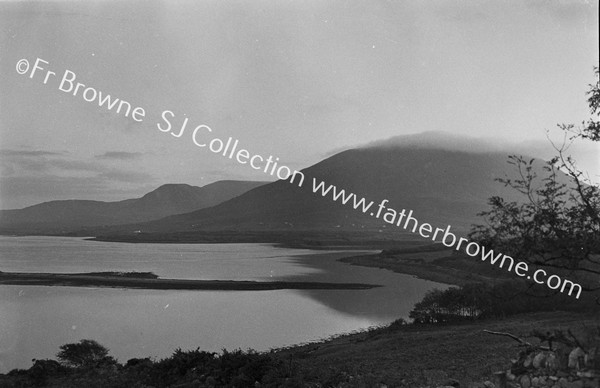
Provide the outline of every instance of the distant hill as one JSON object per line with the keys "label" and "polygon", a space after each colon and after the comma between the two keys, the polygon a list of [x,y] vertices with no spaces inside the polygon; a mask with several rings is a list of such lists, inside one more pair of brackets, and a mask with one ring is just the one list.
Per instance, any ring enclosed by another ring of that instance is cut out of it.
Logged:
{"label": "distant hill", "polygon": [[166,184],[140,198],[126,200],[115,202],[108,202],[85,200],[61,200],[47,202],[16,210],[0,210],[0,234],[61,234],[84,228],[142,222],[161,218],[171,215],[185,213],[204,208],[213,206],[242,194],[250,190],[265,184],[265,182],[243,181],[219,181],[202,187],[192,186],[185,184]]}
{"label": "distant hill", "polygon": [[[360,232],[402,234],[402,230],[361,212],[332,201],[331,196],[325,198],[312,192],[313,178],[374,201],[373,211],[382,199],[391,201],[386,205],[399,211],[403,209],[414,211],[413,215],[420,221],[441,227],[451,225],[454,230],[466,232],[472,224],[482,222],[477,213],[487,208],[488,198],[496,194],[510,201],[523,199],[516,193],[494,179],[507,176],[515,176],[511,166],[507,164],[507,153],[489,149],[482,152],[466,143],[452,150],[443,149],[444,138],[433,143],[403,145],[398,139],[391,143],[381,143],[341,152],[303,170],[305,181],[301,188],[286,181],[279,181],[262,186],[216,206],[147,223],[128,226],[119,230],[104,230],[104,234],[127,234],[135,230],[153,234],[185,232],[188,239],[192,232],[213,231],[297,231]],[[560,178],[567,182],[566,175]],[[458,138],[451,137],[456,144]]]}

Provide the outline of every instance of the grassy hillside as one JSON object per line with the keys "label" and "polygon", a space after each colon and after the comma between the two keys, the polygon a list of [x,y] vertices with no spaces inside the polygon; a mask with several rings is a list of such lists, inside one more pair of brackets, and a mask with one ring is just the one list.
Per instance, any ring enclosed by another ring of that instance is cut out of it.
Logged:
{"label": "grassy hillside", "polygon": [[320,342],[301,345],[265,353],[231,351],[218,354],[205,352],[176,350],[172,356],[161,360],[133,359],[121,365],[109,356],[89,365],[66,367],[53,360],[39,360],[28,370],[14,370],[5,375],[0,375],[0,387],[27,387],[32,386],[55,387],[180,387],[406,387],[420,387],[444,385],[453,379],[459,382],[462,388],[493,379],[493,372],[510,368],[510,360],[518,355],[517,343],[509,338],[487,334],[483,330],[510,332],[535,344],[539,342],[530,335],[533,329],[544,331],[571,328],[576,335],[600,322],[600,315],[557,312],[513,316],[502,320],[487,320],[448,325],[411,325],[399,324],[341,336]]}
{"label": "grassy hillside", "polygon": [[493,336],[483,332],[484,329],[495,331],[510,332],[534,343],[538,341],[528,335],[534,328],[541,331],[570,328],[577,331],[600,323],[600,315],[551,312],[546,313],[518,315],[504,320],[491,320],[449,325],[400,325],[344,336],[325,342],[297,347],[276,353],[281,357],[290,358],[297,367],[296,372],[306,381],[320,382],[325,386],[330,382],[336,384],[343,381],[347,387],[374,387],[385,384],[389,387],[414,387],[443,385],[450,379],[457,379],[463,388],[471,383],[491,379],[494,371],[506,369],[510,366],[510,360],[518,355],[517,342],[505,337]]}

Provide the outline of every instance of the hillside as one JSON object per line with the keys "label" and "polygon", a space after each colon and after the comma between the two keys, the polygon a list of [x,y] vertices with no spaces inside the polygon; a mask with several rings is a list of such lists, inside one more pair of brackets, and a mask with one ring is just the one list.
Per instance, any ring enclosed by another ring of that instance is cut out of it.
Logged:
{"label": "hillside", "polygon": [[219,354],[196,350],[175,350],[171,357],[159,360],[140,358],[122,360],[120,366],[111,356],[91,368],[70,369],[53,360],[37,360],[28,370],[15,370],[0,376],[0,385],[8,387],[36,386],[55,387],[113,387],[136,386],[177,387],[326,387],[404,387],[408,388],[452,386],[485,388],[484,381],[494,380],[494,372],[506,370],[522,348],[513,340],[507,337],[487,334],[484,330],[512,333],[535,344],[540,342],[530,334],[534,328],[543,332],[570,327],[580,337],[582,329],[596,325],[599,317],[592,314],[553,312],[524,314],[500,320],[484,320],[445,325],[405,325],[394,323],[389,326],[278,350],[266,353],[231,351]]}
{"label": "hillside", "polygon": [[235,197],[261,185],[266,182],[240,181],[219,181],[202,187],[192,186],[185,184],[166,184],[139,198],[113,202],[108,202],[85,200],[62,200],[46,202],[21,209],[0,211],[0,234],[58,234],[84,228],[107,225],[113,225],[147,221],[171,215],[184,213],[212,206]]}
{"label": "hillside", "polygon": [[[341,152],[303,170],[305,178],[302,187],[287,181],[279,181],[262,186],[216,206],[147,223],[100,231],[104,235],[126,235],[139,230],[151,240],[153,236],[185,232],[187,240],[193,240],[193,233],[218,231],[247,232],[297,232],[315,231],[331,233],[402,234],[402,230],[352,208],[333,201],[330,193],[327,197],[313,191],[313,178],[318,183],[323,181],[374,203],[372,209],[376,211],[379,203],[384,199],[390,200],[387,206],[399,211],[403,209],[414,211],[413,216],[420,221],[443,227],[450,224],[454,230],[466,232],[472,224],[482,222],[476,214],[487,208],[488,198],[497,194],[508,200],[521,200],[514,191],[495,181],[507,175],[515,177],[507,160],[508,152],[484,152],[460,150],[446,150],[436,146],[375,145]],[[567,177],[561,174],[562,181],[567,182]],[[541,171],[542,161],[536,165]]]}

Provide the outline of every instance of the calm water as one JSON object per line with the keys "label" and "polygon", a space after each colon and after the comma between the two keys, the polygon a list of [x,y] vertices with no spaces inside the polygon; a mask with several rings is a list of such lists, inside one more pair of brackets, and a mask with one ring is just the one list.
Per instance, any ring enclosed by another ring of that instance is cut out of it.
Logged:
{"label": "calm water", "polygon": [[54,358],[60,345],[86,338],[94,339],[110,349],[111,354],[123,362],[132,357],[166,357],[176,348],[218,351],[222,349],[250,348],[261,350],[315,340],[336,334],[387,323],[401,316],[406,317],[412,306],[431,288],[443,288],[447,286],[383,270],[348,265],[338,262],[337,258],[357,253],[325,253],[306,250],[278,248],[261,244],[128,244],[96,242],[75,238],[39,237],[0,237],[0,271],[32,272],[151,271],[162,277],[179,278],[255,280],[296,280],[375,283],[385,287],[369,290],[193,291],[169,291],[23,286],[0,286],[0,373],[15,368],[29,368],[32,359]]}

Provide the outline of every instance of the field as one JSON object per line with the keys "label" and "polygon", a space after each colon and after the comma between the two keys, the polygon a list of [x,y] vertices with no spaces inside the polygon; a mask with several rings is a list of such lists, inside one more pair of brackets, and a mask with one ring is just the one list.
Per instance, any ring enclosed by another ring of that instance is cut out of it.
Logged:
{"label": "field", "polygon": [[519,350],[518,343],[507,337],[484,334],[483,329],[512,333],[535,344],[540,342],[529,335],[534,328],[541,331],[570,328],[576,333],[588,327],[596,327],[600,322],[600,315],[557,312],[520,315],[501,320],[491,320],[449,325],[398,325],[335,338],[325,342],[306,345],[280,351],[276,355],[286,358],[296,366],[296,373],[302,374],[304,380],[318,382],[325,386],[330,382],[345,381],[348,387],[375,387],[383,385],[390,387],[418,387],[444,385],[451,379],[458,380],[463,387],[493,379],[493,373],[510,367],[510,360],[517,357]]}

